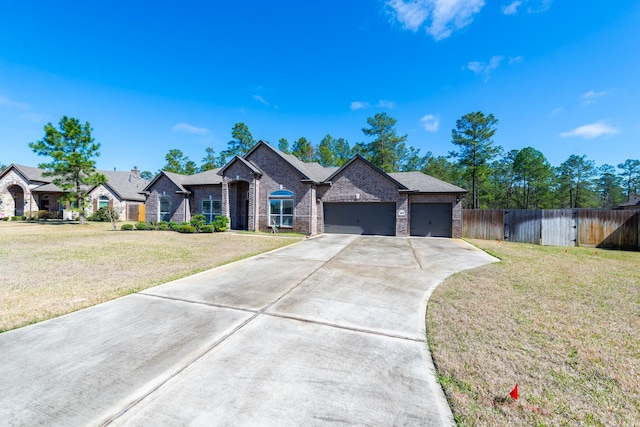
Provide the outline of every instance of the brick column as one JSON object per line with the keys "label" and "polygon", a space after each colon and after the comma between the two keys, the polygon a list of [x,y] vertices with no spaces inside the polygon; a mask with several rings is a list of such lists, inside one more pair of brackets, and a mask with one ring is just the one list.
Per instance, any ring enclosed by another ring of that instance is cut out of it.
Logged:
{"label": "brick column", "polygon": [[231,219],[230,215],[229,196],[229,180],[227,177],[223,177],[222,186],[222,198],[221,205],[222,215],[229,219],[229,229],[231,229]]}

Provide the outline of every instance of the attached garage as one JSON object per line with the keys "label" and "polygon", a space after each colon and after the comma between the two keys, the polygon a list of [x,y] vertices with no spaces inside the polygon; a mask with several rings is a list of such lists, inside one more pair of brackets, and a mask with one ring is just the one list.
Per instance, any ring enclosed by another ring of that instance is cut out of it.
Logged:
{"label": "attached garage", "polygon": [[452,237],[452,203],[411,203],[410,208],[410,236]]}
{"label": "attached garage", "polygon": [[346,202],[332,202],[330,203],[324,203],[324,232],[329,233],[396,236],[396,203]]}

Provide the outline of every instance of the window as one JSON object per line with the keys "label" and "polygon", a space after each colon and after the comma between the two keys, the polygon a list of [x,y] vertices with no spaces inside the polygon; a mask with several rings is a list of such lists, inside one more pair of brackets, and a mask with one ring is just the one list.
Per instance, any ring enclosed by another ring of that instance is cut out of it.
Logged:
{"label": "window", "polygon": [[109,206],[109,201],[108,197],[103,195],[98,198],[98,209]]}
{"label": "window", "polygon": [[171,209],[171,201],[169,197],[167,196],[162,196],[160,197],[160,201],[159,212],[160,220],[163,221],[169,222],[171,218],[170,207]]}
{"label": "window", "polygon": [[201,212],[205,217],[207,223],[211,223],[217,215],[221,215],[221,200],[205,199],[201,201]]}
{"label": "window", "polygon": [[278,190],[271,193],[269,197],[269,226],[275,226],[287,228],[293,227],[294,201],[294,193],[288,190]]}

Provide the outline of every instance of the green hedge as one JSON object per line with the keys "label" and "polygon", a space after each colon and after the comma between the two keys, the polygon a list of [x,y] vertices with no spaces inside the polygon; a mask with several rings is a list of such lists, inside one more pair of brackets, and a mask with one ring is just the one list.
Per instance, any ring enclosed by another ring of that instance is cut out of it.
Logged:
{"label": "green hedge", "polygon": [[197,231],[196,227],[193,226],[193,225],[186,223],[184,224],[179,226],[178,231],[178,232],[183,233],[196,233]]}
{"label": "green hedge", "polygon": [[229,220],[230,219],[225,216],[216,216],[212,224],[216,232],[223,232],[228,230],[229,226]]}

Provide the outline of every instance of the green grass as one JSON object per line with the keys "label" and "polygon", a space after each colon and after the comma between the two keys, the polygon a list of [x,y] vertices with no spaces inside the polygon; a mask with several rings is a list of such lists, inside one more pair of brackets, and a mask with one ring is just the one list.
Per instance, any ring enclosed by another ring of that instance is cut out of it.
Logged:
{"label": "green grass", "polygon": [[[614,251],[591,248],[565,248],[475,240],[472,243],[500,258],[501,262],[458,274],[445,281],[432,295],[427,312],[427,333],[440,381],[452,407],[456,421],[461,425],[482,426],[541,425],[637,425],[640,418],[640,264],[640,252]],[[516,402],[507,396],[517,381],[522,397]]]}

